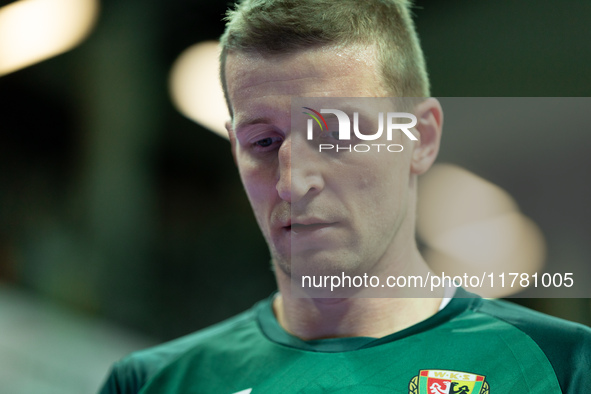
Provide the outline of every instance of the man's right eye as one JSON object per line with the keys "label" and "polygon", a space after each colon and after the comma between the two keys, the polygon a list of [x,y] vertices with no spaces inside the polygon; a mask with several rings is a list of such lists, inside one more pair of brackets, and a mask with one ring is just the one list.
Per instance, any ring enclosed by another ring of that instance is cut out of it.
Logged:
{"label": "man's right eye", "polygon": [[267,147],[273,144],[273,139],[269,137],[256,141],[255,144],[261,147]]}
{"label": "man's right eye", "polygon": [[255,140],[251,143],[254,151],[261,152],[265,152],[273,150],[281,144],[282,139],[279,135],[275,137],[268,137]]}

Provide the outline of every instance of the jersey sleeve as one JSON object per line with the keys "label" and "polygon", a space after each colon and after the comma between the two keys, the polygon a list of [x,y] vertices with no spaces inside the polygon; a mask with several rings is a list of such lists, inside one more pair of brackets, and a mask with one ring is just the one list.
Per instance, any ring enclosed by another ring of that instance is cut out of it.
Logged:
{"label": "jersey sleeve", "polygon": [[141,388],[143,379],[140,372],[128,361],[119,361],[113,365],[107,378],[100,390],[98,394],[137,394]]}
{"label": "jersey sleeve", "polygon": [[556,377],[564,394],[570,394],[591,393],[591,328],[583,325],[548,316],[505,301],[486,302],[481,310],[516,327],[532,339],[543,352],[552,366]]}
{"label": "jersey sleeve", "polygon": [[540,330],[530,332],[530,336],[534,339],[546,354],[555,371],[563,393],[570,394],[591,393],[591,330],[587,327],[573,324],[567,329],[551,332],[544,332]]}

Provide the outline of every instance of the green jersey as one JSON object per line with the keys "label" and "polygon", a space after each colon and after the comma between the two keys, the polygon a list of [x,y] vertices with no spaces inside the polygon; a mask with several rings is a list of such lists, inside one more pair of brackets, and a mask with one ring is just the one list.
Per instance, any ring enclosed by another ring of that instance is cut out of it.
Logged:
{"label": "green jersey", "polygon": [[231,319],[206,329],[157,347],[132,354],[115,364],[101,394],[124,394],[241,393],[391,393],[428,394],[591,393],[591,328],[544,315],[503,301],[481,299],[458,288],[458,295],[441,311],[416,325],[382,338],[355,337],[304,341],[289,334],[279,325],[272,311],[271,298],[260,302],[251,309]]}

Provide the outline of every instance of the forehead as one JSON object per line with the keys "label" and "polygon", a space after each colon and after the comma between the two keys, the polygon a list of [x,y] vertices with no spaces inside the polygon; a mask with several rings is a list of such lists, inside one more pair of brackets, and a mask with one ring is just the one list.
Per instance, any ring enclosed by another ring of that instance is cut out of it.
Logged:
{"label": "forehead", "polygon": [[257,53],[229,52],[226,64],[226,79],[228,90],[228,95],[236,117],[252,112],[262,103],[272,104],[276,106],[288,106],[292,96],[311,97],[373,97],[387,96],[385,88],[382,84],[377,64],[375,46],[354,45],[320,47],[279,55],[265,55]]}

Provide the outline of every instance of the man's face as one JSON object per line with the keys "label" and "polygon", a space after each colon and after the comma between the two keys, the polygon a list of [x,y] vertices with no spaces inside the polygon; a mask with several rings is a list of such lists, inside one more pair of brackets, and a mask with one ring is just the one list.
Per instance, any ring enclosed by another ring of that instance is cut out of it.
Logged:
{"label": "man's face", "polygon": [[399,258],[403,248],[414,240],[414,215],[410,214],[409,189],[413,180],[411,166],[413,143],[399,132],[390,143],[403,145],[405,149],[399,153],[388,152],[367,154],[345,153],[328,156],[302,141],[306,129],[291,132],[291,97],[387,97],[388,93],[381,85],[373,47],[352,46],[318,48],[280,56],[266,56],[233,52],[228,55],[226,66],[228,94],[234,113],[232,124],[228,127],[239,172],[259,225],[268,244],[275,264],[287,275],[297,270],[291,264],[303,264],[297,272],[306,275],[339,271],[366,272],[379,266],[381,261]]}

